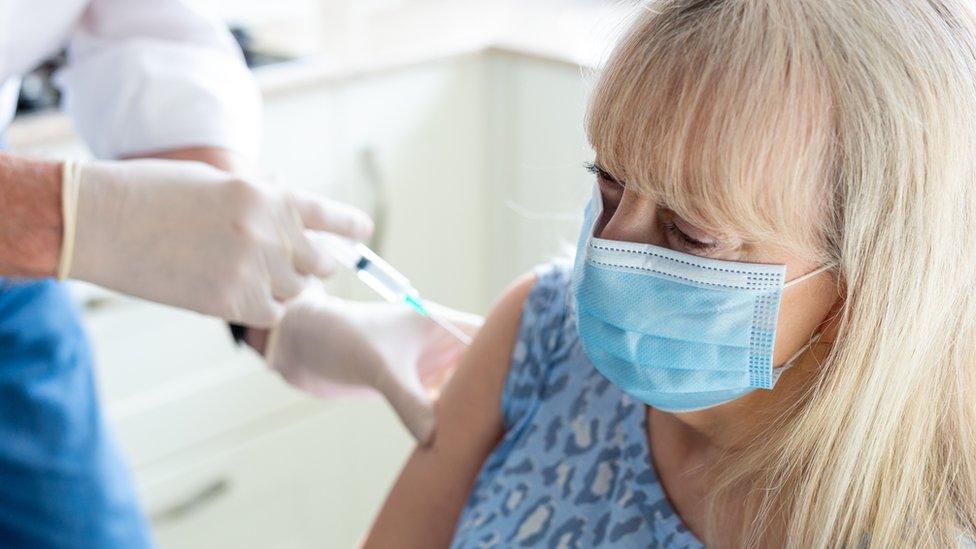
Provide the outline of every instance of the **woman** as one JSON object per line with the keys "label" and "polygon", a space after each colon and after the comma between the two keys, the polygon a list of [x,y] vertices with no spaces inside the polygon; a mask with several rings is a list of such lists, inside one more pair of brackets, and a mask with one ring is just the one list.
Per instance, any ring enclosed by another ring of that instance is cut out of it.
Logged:
{"label": "woman", "polygon": [[516,283],[499,302],[439,403],[440,422],[434,444],[412,455],[370,533],[367,546],[577,546],[952,546],[976,537],[976,74],[976,14],[971,3],[959,0],[711,0],[662,0],[650,4],[617,48],[595,91],[587,129],[596,154],[597,193],[588,209],[574,268],[550,266]]}

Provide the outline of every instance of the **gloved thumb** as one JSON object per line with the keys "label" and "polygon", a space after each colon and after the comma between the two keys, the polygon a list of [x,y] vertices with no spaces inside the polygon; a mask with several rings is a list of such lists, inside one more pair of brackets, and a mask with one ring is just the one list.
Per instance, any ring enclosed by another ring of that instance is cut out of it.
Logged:
{"label": "gloved thumb", "polygon": [[404,369],[401,375],[385,370],[383,375],[374,383],[374,387],[382,393],[393,408],[407,429],[421,446],[428,446],[432,440],[436,424],[436,418],[432,402],[420,381],[414,368]]}

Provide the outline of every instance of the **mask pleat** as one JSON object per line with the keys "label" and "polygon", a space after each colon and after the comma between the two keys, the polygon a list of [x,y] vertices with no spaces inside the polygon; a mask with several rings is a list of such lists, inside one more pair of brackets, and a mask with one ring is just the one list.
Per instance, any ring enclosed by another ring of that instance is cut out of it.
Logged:
{"label": "mask pleat", "polygon": [[[591,314],[625,330],[652,334],[667,338],[686,341],[697,341],[713,345],[731,346],[748,348],[755,296],[751,294],[736,294],[721,290],[698,289],[690,294],[687,285],[665,279],[624,272],[616,272],[586,263],[583,267],[587,284],[576,293],[579,306]],[[711,321],[718,316],[722,322]]]}
{"label": "mask pleat", "polygon": [[646,367],[612,355],[598,346],[585,349],[588,356],[597,368],[602,373],[614,383],[623,388],[641,387],[653,392],[665,391],[671,393],[691,393],[698,392],[705,386],[711,391],[731,390],[749,388],[749,377],[747,372],[739,371],[729,372]]}
{"label": "mask pleat", "polygon": [[588,333],[588,340],[606,350],[610,354],[622,360],[630,360],[641,366],[660,369],[721,371],[732,372],[741,369],[741,364],[749,358],[749,347],[709,344],[698,341],[685,341],[637,331],[628,331],[617,327],[584,311],[578,317],[579,326]]}

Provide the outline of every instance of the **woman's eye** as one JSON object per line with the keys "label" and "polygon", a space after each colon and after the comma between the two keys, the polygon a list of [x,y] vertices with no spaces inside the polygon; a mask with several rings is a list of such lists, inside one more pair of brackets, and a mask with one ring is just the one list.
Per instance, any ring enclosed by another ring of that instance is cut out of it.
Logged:
{"label": "woman's eye", "polygon": [[596,163],[588,163],[584,165],[586,170],[597,177],[601,185],[607,184],[613,187],[619,187],[622,193],[624,186],[624,184],[605,169]]}
{"label": "woman's eye", "polygon": [[605,210],[612,210],[616,208],[622,198],[625,187],[623,184],[604,169],[595,163],[588,163],[585,167],[589,171],[596,176]]}
{"label": "woman's eye", "polygon": [[706,242],[692,237],[683,231],[673,221],[664,223],[664,228],[670,236],[676,239],[682,244],[690,248],[700,251],[707,251],[716,248],[718,244],[715,242]]}

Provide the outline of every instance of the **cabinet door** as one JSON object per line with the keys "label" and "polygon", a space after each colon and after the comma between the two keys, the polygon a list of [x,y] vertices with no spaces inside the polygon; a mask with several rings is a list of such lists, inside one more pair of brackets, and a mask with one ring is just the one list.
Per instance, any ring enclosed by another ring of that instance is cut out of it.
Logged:
{"label": "cabinet door", "polygon": [[[473,55],[320,83],[267,97],[264,164],[281,184],[308,190],[361,207],[375,219],[376,233],[367,244],[407,276],[426,297],[464,308],[480,308],[480,283],[484,272],[481,251],[484,238],[481,208],[484,137],[479,98],[482,90],[480,60]],[[339,276],[328,285],[334,293],[365,299],[377,297],[349,276]]]}
{"label": "cabinet door", "polygon": [[251,349],[234,345],[223,321],[86,287],[78,294],[84,306],[84,320],[91,339],[96,360],[100,395],[107,414],[131,465],[138,471],[142,467],[229,431],[260,421],[265,416],[300,401],[300,393],[286,386]]}
{"label": "cabinet door", "polygon": [[593,178],[584,168],[584,163],[594,159],[584,129],[588,90],[588,82],[583,70],[572,64],[513,53],[500,51],[490,54],[487,67],[490,96],[488,115],[489,159],[486,163],[489,212],[486,222],[490,228],[487,247],[481,252],[492,267],[486,285],[488,292],[497,293],[515,278],[537,264],[557,258],[569,258],[573,254],[582,217],[582,208],[592,191]]}
{"label": "cabinet door", "polygon": [[232,343],[226,324],[218,320],[160,305],[130,298],[85,284],[72,283],[72,293],[80,304],[86,329],[92,341],[97,365],[102,399],[107,406],[132,407],[123,403],[144,394],[151,393],[189,376],[197,376],[233,361],[243,355]]}
{"label": "cabinet door", "polygon": [[412,444],[384,403],[375,399],[349,402],[341,406],[312,404],[318,411],[308,416],[306,409],[268,419],[277,427],[259,436],[242,436],[240,445],[218,441],[143,471],[139,485],[161,547],[183,549],[229,547],[240,549],[352,547],[365,532]]}
{"label": "cabinet door", "polygon": [[336,141],[350,180],[363,188],[345,192],[348,197],[364,191],[366,209],[377,217],[378,233],[373,243],[378,251],[409,276],[423,295],[452,306],[484,312],[507,284],[535,264],[572,254],[584,204],[592,189],[592,177],[582,167],[592,156],[584,131],[588,84],[579,66],[491,49],[476,53],[356,78],[343,82],[336,95],[342,138]]}
{"label": "cabinet door", "polygon": [[348,159],[358,168],[370,194],[370,211],[377,219],[377,233],[371,244],[383,256],[407,275],[423,295],[451,306],[482,311],[486,305],[482,290],[485,273],[485,178],[484,74],[482,56],[467,55],[349,79],[343,85],[339,100],[344,117],[342,146]]}

